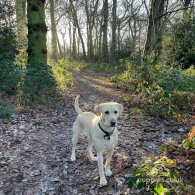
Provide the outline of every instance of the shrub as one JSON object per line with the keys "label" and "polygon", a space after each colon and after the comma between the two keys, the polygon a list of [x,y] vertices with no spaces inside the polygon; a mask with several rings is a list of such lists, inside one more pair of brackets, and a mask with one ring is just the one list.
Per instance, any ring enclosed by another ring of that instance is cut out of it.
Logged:
{"label": "shrub", "polygon": [[20,70],[15,64],[15,56],[17,51],[16,46],[16,38],[14,30],[15,21],[14,20],[14,8],[12,3],[8,1],[1,1],[0,4],[0,22],[1,26],[0,31],[0,90],[8,94],[12,94],[16,92],[18,83],[20,78]]}
{"label": "shrub", "polygon": [[190,99],[187,92],[175,91],[168,92],[158,85],[154,86],[156,87],[150,87],[146,88],[146,97],[148,101],[146,105],[144,106],[148,112],[152,115],[158,115],[158,116],[167,118],[169,117],[180,118],[182,115],[183,114],[189,111],[191,111],[192,108],[190,103]]}
{"label": "shrub", "polygon": [[125,61],[126,69],[122,74],[115,76],[113,76],[112,75],[111,80],[115,85],[124,87],[124,88],[136,90],[140,82],[141,83],[143,81],[142,78],[142,72],[143,66],[137,64],[133,62]]}
{"label": "shrub", "polygon": [[189,66],[194,66],[195,68],[195,54],[194,56],[195,50],[195,38],[194,40],[195,34],[195,24],[194,26],[195,21],[195,17],[191,16],[192,17],[187,17],[184,19],[180,19],[177,21],[173,22],[173,26],[169,28],[167,33],[165,34],[164,45],[163,53],[162,58],[165,62],[166,65],[174,67],[181,67],[185,69],[191,67]]}
{"label": "shrub", "polygon": [[13,106],[10,102],[6,101],[0,101],[0,118],[5,119],[9,119],[14,112],[15,110]]}
{"label": "shrub", "polygon": [[5,28],[0,30],[0,43],[1,41],[0,48],[0,90],[8,94],[13,94],[16,92],[18,83],[20,80],[21,73],[19,68],[15,63],[16,44],[15,40],[15,36],[13,32],[10,28]]}
{"label": "shrub", "polygon": [[54,79],[56,83],[57,87],[61,92],[65,92],[67,89],[67,87],[71,86],[73,83],[73,78],[72,74],[69,70],[72,68],[70,67],[75,65],[71,64],[68,60],[60,60],[58,63],[54,64],[51,61],[52,72]]}
{"label": "shrub", "polygon": [[[153,65],[151,61],[149,64],[145,64],[146,67],[128,62],[127,65],[127,70],[123,73],[117,76],[112,77],[111,80],[118,86],[131,90],[137,97],[140,96],[144,101],[141,102],[143,107],[152,115],[157,115],[165,118],[169,117],[180,118],[183,114],[187,113],[194,112],[195,108],[195,71],[192,67],[186,70],[182,70],[179,68],[174,68],[165,66],[160,63]],[[144,69],[148,68],[147,69],[147,78],[144,77]]]}
{"label": "shrub", "polygon": [[157,85],[161,86],[165,91],[169,92],[174,90],[177,91],[188,92],[195,93],[195,81],[194,83],[195,77],[195,69],[191,67],[191,68],[184,70],[179,69],[181,68],[168,68],[168,67],[163,65],[160,62],[149,70],[150,74],[151,79],[152,77],[153,83],[159,84]]}
{"label": "shrub", "polygon": [[136,187],[140,190],[144,189],[147,191],[152,191],[154,195],[170,194],[171,192],[178,193],[179,191],[184,189],[184,186],[179,175],[179,172],[176,170],[175,165],[176,165],[174,160],[170,159],[165,156],[164,156],[159,159],[159,157],[157,158],[153,157],[145,160],[144,161],[141,165],[136,171],[134,175],[129,176],[127,171],[126,181],[128,182],[128,186],[131,190],[132,189],[134,185]]}
{"label": "shrub", "polygon": [[195,69],[191,68],[186,70],[184,70],[173,68],[168,68],[162,65],[158,64],[154,68],[150,70],[153,83],[145,88],[145,95],[148,100],[148,104],[145,105],[150,114],[154,115],[158,115],[164,117],[171,117],[178,118],[182,116],[182,114],[189,112],[193,112],[195,108],[193,106],[195,103],[194,96],[195,98]]}
{"label": "shrub", "polygon": [[13,61],[8,60],[4,59],[5,60],[1,60],[0,67],[0,90],[10,95],[15,94],[18,88],[18,84],[20,81],[22,72],[21,71],[15,64]]}

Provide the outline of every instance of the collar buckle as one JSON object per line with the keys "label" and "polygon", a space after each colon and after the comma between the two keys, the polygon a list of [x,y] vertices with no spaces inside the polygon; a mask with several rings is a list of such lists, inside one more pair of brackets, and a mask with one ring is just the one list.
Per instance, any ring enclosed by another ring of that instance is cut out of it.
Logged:
{"label": "collar buckle", "polygon": [[104,135],[104,139],[108,141],[110,140],[110,136],[108,135]]}
{"label": "collar buckle", "polygon": [[106,131],[101,127],[100,123],[98,123],[99,128],[100,128],[105,135],[104,134],[104,139],[108,141],[110,140],[110,137],[113,133],[115,129],[115,127],[112,131],[111,133],[110,131],[110,133]]}

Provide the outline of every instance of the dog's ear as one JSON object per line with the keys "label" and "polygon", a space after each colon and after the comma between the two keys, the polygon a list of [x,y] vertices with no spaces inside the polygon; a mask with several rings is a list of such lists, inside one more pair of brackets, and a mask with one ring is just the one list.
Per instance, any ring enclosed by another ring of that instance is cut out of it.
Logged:
{"label": "dog's ear", "polygon": [[122,105],[118,103],[117,104],[119,112],[119,115],[121,115],[123,111],[124,108],[123,105]]}
{"label": "dog's ear", "polygon": [[95,111],[98,115],[101,115],[102,109],[102,105],[101,104],[96,106],[95,107],[94,109]]}

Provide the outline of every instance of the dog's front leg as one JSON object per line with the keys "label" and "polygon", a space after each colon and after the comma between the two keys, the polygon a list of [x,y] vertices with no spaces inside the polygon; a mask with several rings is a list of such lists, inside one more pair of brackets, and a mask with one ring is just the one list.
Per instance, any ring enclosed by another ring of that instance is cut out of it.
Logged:
{"label": "dog's front leg", "polygon": [[112,171],[110,169],[110,162],[112,157],[113,151],[113,149],[111,149],[107,151],[107,154],[105,166],[105,175],[107,176],[111,176],[112,175]]}
{"label": "dog's front leg", "polygon": [[90,139],[88,149],[89,155],[92,161],[97,161],[97,157],[94,157],[92,150],[92,143]]}
{"label": "dog's front leg", "polygon": [[97,152],[98,161],[98,165],[100,178],[100,185],[105,186],[103,185],[107,185],[107,181],[105,175],[104,176],[103,162],[103,152]]}

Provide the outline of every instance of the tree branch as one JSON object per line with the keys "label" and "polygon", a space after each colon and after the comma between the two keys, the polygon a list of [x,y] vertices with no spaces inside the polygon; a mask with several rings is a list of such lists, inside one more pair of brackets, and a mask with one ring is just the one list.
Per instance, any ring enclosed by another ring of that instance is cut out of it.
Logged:
{"label": "tree branch", "polygon": [[170,11],[168,11],[160,16],[155,18],[155,20],[156,20],[162,17],[168,15],[166,14],[171,14],[175,12],[176,12],[187,9],[194,8],[195,8],[195,5],[190,7],[185,7],[174,10]]}

